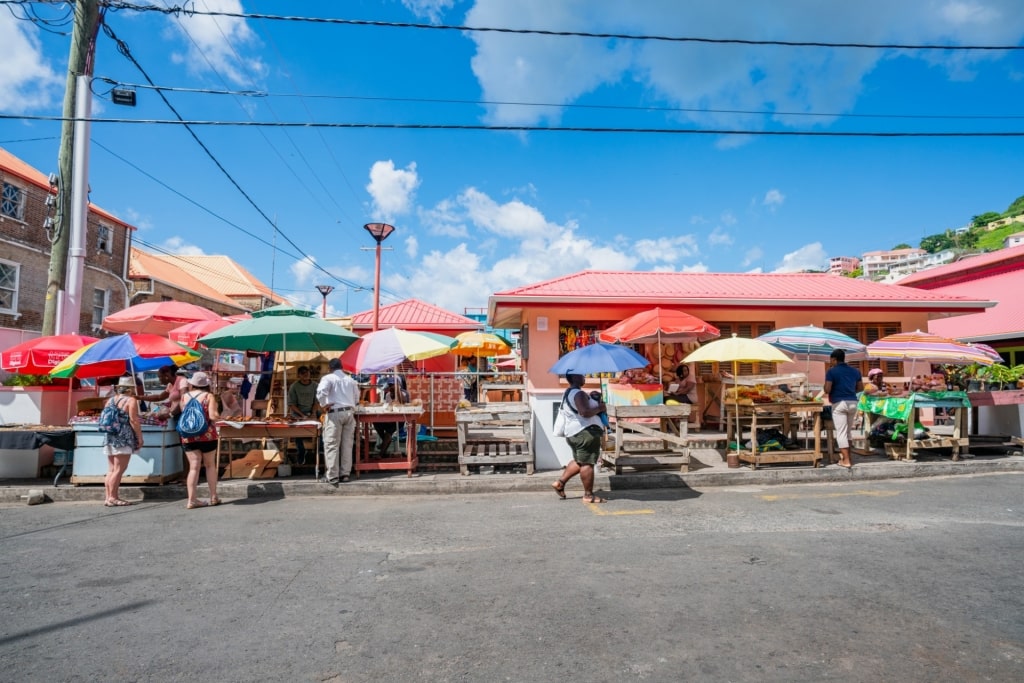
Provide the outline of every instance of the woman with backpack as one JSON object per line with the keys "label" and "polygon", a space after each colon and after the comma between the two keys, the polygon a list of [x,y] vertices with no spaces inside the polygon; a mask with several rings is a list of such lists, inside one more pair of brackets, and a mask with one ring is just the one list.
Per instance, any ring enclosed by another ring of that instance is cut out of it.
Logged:
{"label": "woman with backpack", "polygon": [[119,380],[104,411],[111,416],[106,420],[101,419],[101,428],[104,421],[111,423],[113,431],[106,431],[104,450],[108,460],[108,471],[105,477],[105,506],[110,507],[126,506],[133,504],[119,497],[119,487],[123,476],[128,466],[132,454],[138,451],[143,445],[143,437],[138,402],[135,396],[136,388],[135,378],[131,376],[123,376]]}
{"label": "woman with backpack", "polygon": [[[215,461],[218,442],[218,434],[214,423],[219,417],[217,403],[209,388],[210,382],[208,374],[204,372],[195,372],[188,381],[189,390],[182,394],[177,427],[189,465],[189,470],[186,480],[186,485],[188,498],[187,509],[220,505],[222,501],[217,497],[218,465]],[[200,500],[197,496],[197,491],[200,467],[205,467],[210,496],[209,503]]]}

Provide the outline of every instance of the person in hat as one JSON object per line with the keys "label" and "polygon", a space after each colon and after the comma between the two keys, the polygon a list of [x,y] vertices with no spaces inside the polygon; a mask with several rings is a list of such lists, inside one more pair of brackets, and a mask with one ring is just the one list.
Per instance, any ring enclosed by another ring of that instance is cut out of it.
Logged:
{"label": "person in hat", "polygon": [[[189,464],[189,470],[186,480],[187,496],[187,509],[220,505],[221,501],[217,495],[218,465],[215,460],[218,442],[218,433],[214,423],[220,417],[216,401],[210,391],[210,381],[208,373],[200,371],[193,374],[188,381],[189,389],[181,397],[179,408],[183,412],[191,399],[199,401],[205,413],[208,426],[205,432],[198,436],[180,438]],[[210,498],[208,503],[199,499],[197,493],[200,467],[205,467]]]}
{"label": "person in hat", "polygon": [[868,380],[872,386],[872,387],[865,386],[865,393],[870,395],[877,394],[882,394],[886,393],[884,382],[883,370],[880,368],[873,368],[868,371]]}
{"label": "person in hat", "polygon": [[118,380],[108,404],[118,411],[120,428],[116,433],[105,433],[104,451],[108,461],[108,471],[104,479],[105,489],[105,506],[110,507],[132,505],[119,497],[119,487],[123,476],[127,468],[132,454],[138,452],[144,443],[138,401],[136,397],[136,380],[132,375],[125,375]]}
{"label": "person in hat", "polygon": [[598,496],[593,491],[595,475],[594,468],[599,458],[604,429],[600,414],[607,410],[599,392],[595,396],[582,391],[585,380],[584,376],[571,371],[564,376],[569,386],[564,395],[559,409],[563,414],[566,425],[565,433],[567,441],[572,450],[573,460],[566,466],[562,475],[552,486],[560,498],[565,499],[565,484],[578,474],[584,488],[583,503],[603,503],[607,500]]}

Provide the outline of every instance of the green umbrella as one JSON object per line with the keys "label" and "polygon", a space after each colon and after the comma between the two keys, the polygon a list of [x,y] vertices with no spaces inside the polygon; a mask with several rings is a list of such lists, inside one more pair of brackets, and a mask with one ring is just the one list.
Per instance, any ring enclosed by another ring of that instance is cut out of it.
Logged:
{"label": "green umbrella", "polygon": [[[284,305],[280,305],[252,313],[252,319],[240,321],[200,338],[198,342],[210,348],[256,351],[280,351],[286,354],[290,351],[341,352],[360,338],[350,331],[320,318],[315,317],[313,312]],[[287,415],[287,375],[284,379],[284,410]]]}

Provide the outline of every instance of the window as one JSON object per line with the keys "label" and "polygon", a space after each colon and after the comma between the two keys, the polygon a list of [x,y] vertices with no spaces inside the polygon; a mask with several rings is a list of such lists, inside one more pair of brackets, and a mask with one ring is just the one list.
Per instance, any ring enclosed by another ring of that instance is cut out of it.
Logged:
{"label": "window", "polygon": [[109,290],[98,289],[94,289],[93,298],[92,325],[94,329],[100,328],[104,319],[107,315],[109,304]]}
{"label": "window", "polygon": [[98,250],[107,253],[112,253],[113,245],[113,231],[111,227],[100,223],[98,230]]}
{"label": "window", "polygon": [[[895,322],[885,323],[863,323],[849,322],[837,323],[825,322],[823,327],[848,335],[866,345],[870,344],[882,338],[902,331],[900,323]],[[900,361],[880,361],[876,359],[861,361],[848,361],[848,364],[858,369],[866,377],[868,370],[875,367],[880,367],[886,376],[900,376]]]}
{"label": "window", "polygon": [[[723,323],[708,321],[720,330],[720,338],[728,338],[734,333],[739,337],[751,339],[774,330],[774,324],[765,322],[727,322]],[[774,363],[737,363],[737,371],[740,376],[756,374],[775,374],[778,366]],[[713,363],[697,363],[695,367],[695,375],[713,374]],[[721,363],[720,370],[732,373],[731,363]]]}
{"label": "window", "polygon": [[0,312],[11,313],[17,313],[20,266],[19,264],[7,261],[0,260]]}
{"label": "window", "polygon": [[0,195],[0,214],[20,221],[24,219],[24,213],[26,193],[23,189],[10,183],[4,182],[2,189],[2,195]]}

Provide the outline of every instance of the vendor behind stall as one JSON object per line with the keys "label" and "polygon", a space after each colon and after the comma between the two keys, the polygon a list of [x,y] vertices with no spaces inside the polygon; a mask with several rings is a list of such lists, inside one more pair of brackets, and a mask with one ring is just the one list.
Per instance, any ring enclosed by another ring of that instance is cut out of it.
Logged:
{"label": "vendor behind stall", "polygon": [[[383,403],[391,403],[404,404],[409,402],[410,396],[407,390],[405,378],[401,375],[381,377],[378,383],[379,392]],[[381,456],[387,454],[392,443],[394,435],[400,428],[400,422],[374,422],[374,427],[380,439],[380,445],[377,453]]]}
{"label": "vendor behind stall", "polygon": [[680,403],[697,404],[697,382],[692,378],[689,366],[684,363],[679,363],[675,370],[675,379],[667,384],[664,394],[665,402],[674,401]]}

